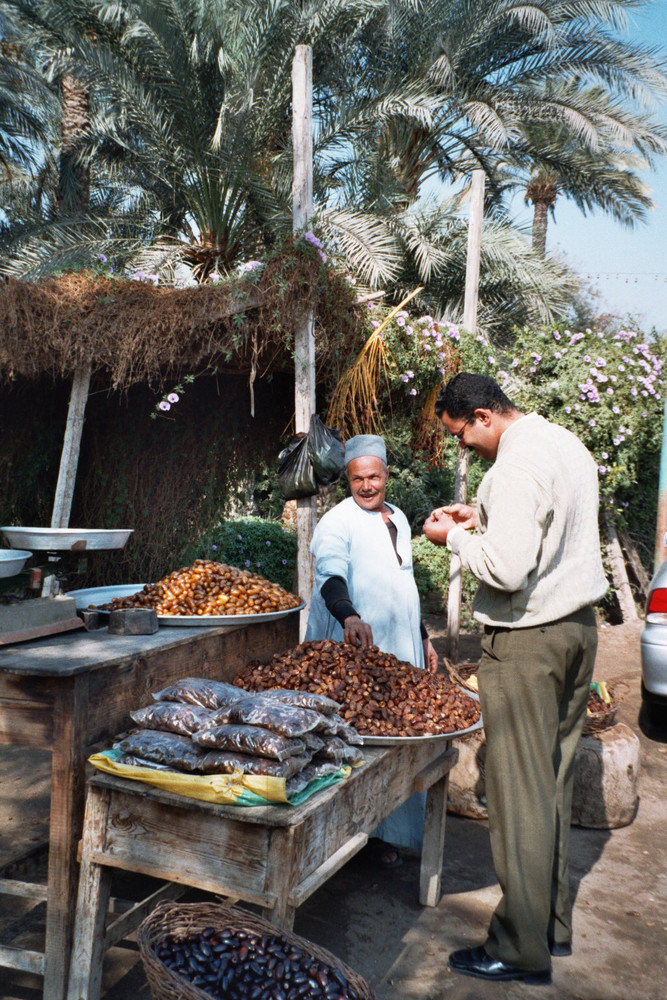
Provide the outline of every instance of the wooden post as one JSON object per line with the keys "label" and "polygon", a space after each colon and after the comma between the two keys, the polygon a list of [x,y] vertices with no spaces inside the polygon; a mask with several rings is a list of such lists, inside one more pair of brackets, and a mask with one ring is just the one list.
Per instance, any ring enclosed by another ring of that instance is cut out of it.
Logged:
{"label": "wooden post", "polygon": [[604,509],[602,518],[605,532],[607,552],[609,559],[616,595],[624,622],[635,620],[639,617],[629,581],[620,543],[613,520],[608,511]]}
{"label": "wooden post", "polygon": [[[292,65],[293,143],[293,233],[306,232],[312,213],[312,51],[309,45],[297,45]],[[315,411],[315,368],[314,307],[303,318],[295,330],[295,432],[308,432],[312,415]],[[300,638],[304,637],[313,585],[313,560],[309,549],[316,522],[316,497],[297,499],[297,586],[299,595],[308,603],[301,615]]]}
{"label": "wooden post", "polygon": [[[51,521],[51,528],[68,528],[74,492],[84,420],[85,410],[91,378],[92,367],[89,362],[76,369],[74,373],[68,409],[68,413],[64,437]],[[58,586],[55,575],[49,574],[44,579],[42,587],[42,597],[57,594]]]}
{"label": "wooden post", "polygon": [[[483,220],[485,176],[483,170],[475,170],[472,176],[470,201],[463,322],[464,329],[473,333],[477,326],[477,317],[482,225]],[[460,557],[452,552],[451,558],[447,610],[447,656],[454,663],[458,663],[460,617],[462,586],[462,567]],[[455,502],[466,502],[467,496],[468,449],[459,449],[457,456],[454,498]]]}
{"label": "wooden post", "polygon": [[658,491],[659,489],[653,570],[654,574],[667,556],[667,396],[663,408],[663,418],[659,478]]}

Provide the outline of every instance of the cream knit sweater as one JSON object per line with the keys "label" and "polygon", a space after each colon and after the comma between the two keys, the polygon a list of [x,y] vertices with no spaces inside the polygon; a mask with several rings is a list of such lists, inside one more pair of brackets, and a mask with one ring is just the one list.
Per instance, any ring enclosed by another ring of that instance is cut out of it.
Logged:
{"label": "cream knit sweater", "polygon": [[450,531],[447,544],[481,583],[472,606],[475,619],[485,624],[513,627],[527,627],[557,620],[601,599],[608,589],[601,558],[598,524],[598,493],[597,470],[593,458],[574,434],[532,412],[511,423],[501,436],[496,460],[481,482],[477,495],[478,533],[469,533],[458,526]]}

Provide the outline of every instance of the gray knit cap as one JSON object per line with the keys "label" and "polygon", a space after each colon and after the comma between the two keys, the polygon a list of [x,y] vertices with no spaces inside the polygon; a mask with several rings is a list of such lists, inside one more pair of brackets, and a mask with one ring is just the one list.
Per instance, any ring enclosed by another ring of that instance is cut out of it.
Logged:
{"label": "gray knit cap", "polygon": [[348,440],[345,445],[345,466],[355,459],[363,457],[379,457],[386,465],[387,461],[386,447],[384,441],[380,436],[364,434],[355,436]]}

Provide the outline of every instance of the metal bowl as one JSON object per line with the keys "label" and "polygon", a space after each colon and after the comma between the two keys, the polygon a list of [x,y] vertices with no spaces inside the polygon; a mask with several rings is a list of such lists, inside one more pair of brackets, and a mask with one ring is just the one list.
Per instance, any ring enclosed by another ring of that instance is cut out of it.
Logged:
{"label": "metal bowl", "polygon": [[10,550],[0,549],[0,578],[4,578],[13,576],[19,573],[28,559],[32,556],[33,552],[25,550]]}
{"label": "metal bowl", "polygon": [[123,549],[133,529],[91,529],[22,527],[10,526],[0,528],[5,539],[11,547],[28,547],[33,550],[50,551],[79,551]]}

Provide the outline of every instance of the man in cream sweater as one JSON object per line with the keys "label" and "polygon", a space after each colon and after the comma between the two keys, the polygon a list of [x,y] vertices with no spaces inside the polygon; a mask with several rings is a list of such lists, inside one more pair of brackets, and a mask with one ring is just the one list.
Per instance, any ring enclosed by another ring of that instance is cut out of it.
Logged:
{"label": "man in cream sweater", "polygon": [[599,550],[597,467],[577,436],[533,413],[521,413],[490,377],[463,372],[449,381],[438,397],[435,411],[462,448],[470,448],[494,463],[479,484],[476,507],[458,504],[435,510],[424,524],[424,533],[435,544],[445,544],[480,581],[472,613],[485,626],[478,680],[487,744],[486,789],[493,860],[502,893],[483,945],[453,952],[448,960],[454,971],[492,981],[518,980],[537,985],[551,982],[551,955],[569,955],[573,946],[568,861],[574,756],[583,725],[597,646],[597,631],[593,606],[608,589]]}

